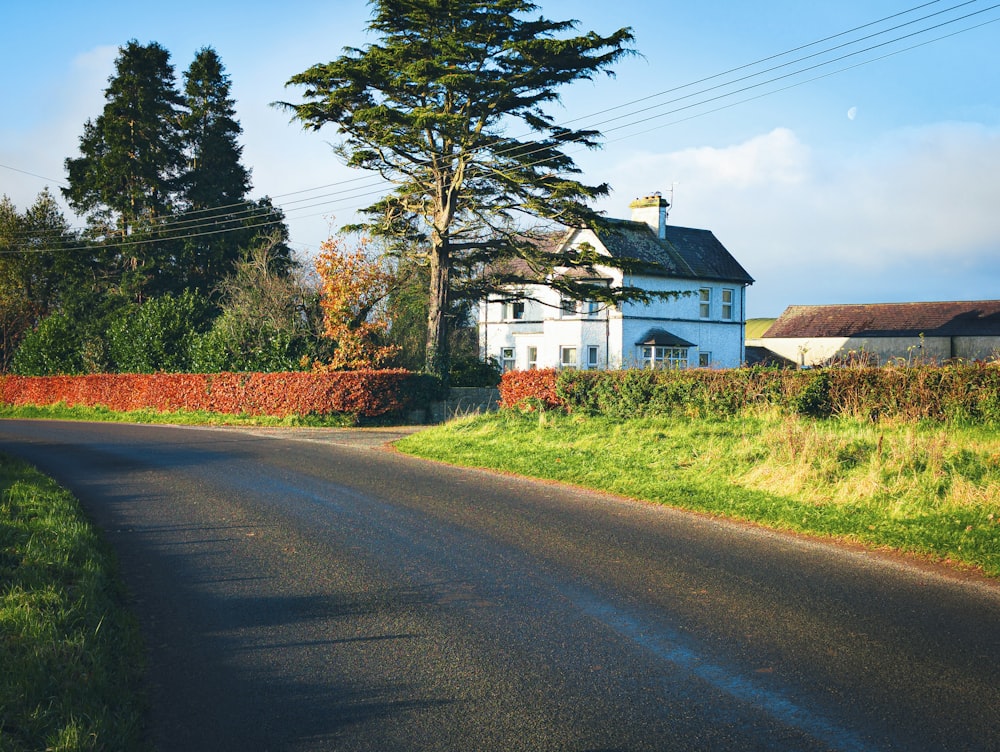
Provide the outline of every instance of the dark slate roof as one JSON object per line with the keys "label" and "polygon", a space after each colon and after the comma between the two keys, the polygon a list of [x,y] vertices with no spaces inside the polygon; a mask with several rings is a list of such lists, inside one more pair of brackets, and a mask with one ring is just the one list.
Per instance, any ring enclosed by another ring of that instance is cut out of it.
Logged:
{"label": "dark slate roof", "polygon": [[1000,300],[945,302],[803,306],[789,306],[764,334],[763,338],[918,336],[1000,336]]}
{"label": "dark slate roof", "polygon": [[665,229],[666,238],[662,241],[648,224],[628,220],[606,219],[604,225],[596,229],[597,236],[615,259],[634,259],[646,265],[648,273],[663,276],[692,279],[705,279],[752,284],[754,280],[714,235],[711,231],[667,225]]}
{"label": "dark slate roof", "polygon": [[688,341],[661,328],[653,328],[644,333],[635,344],[638,346],[648,345],[652,345],[664,347],[693,347],[695,344]]}

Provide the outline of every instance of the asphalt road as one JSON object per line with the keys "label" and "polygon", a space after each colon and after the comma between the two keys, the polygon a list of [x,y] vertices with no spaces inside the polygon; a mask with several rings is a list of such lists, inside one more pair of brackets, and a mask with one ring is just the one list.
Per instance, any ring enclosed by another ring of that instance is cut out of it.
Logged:
{"label": "asphalt road", "polygon": [[0,420],[0,450],[25,457],[75,492],[117,551],[148,644],[152,740],[161,752],[211,750],[578,750],[1000,750],[1000,586],[977,578],[561,486],[420,462],[377,447],[391,432],[210,429]]}

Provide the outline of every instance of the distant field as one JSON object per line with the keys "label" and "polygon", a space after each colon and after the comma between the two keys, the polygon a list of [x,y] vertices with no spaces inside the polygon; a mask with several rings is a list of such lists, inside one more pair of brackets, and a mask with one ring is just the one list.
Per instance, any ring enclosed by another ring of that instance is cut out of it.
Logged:
{"label": "distant field", "polygon": [[761,337],[768,328],[773,324],[776,319],[772,318],[756,318],[754,319],[748,319],[746,323],[745,334],[745,339],[755,339]]}

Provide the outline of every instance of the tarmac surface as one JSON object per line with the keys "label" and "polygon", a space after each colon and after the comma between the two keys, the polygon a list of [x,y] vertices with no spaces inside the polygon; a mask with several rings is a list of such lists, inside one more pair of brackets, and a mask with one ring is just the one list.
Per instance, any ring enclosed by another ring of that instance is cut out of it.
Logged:
{"label": "tarmac surface", "polygon": [[149,739],[158,752],[469,752],[692,752],[829,752],[989,752],[1000,749],[1000,584],[964,579],[883,556],[561,485],[425,462],[380,447],[421,427],[344,429],[204,428],[0,420],[0,450],[28,460],[72,490],[115,551],[148,651]]}

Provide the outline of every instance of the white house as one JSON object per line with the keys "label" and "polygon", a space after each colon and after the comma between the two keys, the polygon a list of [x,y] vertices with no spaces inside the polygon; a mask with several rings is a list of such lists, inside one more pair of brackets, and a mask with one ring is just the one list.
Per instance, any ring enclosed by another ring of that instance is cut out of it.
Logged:
{"label": "white house", "polygon": [[754,280],[710,231],[667,225],[667,201],[658,194],[631,202],[632,220],[608,220],[608,226],[594,230],[587,228],[569,230],[559,243],[560,251],[588,245],[604,256],[641,261],[643,273],[626,273],[609,266],[594,265],[599,279],[587,280],[615,286],[636,287],[649,291],[675,292],[681,295],[647,304],[627,303],[611,307],[591,301],[581,302],[565,299],[542,282],[511,291],[513,300],[487,300],[479,308],[479,336],[483,356],[495,358],[506,370],[544,368],[604,369],[626,367],[736,367],[744,363],[745,290]]}

